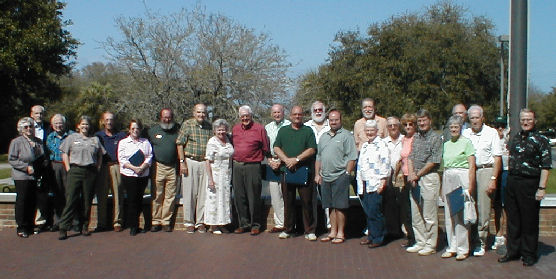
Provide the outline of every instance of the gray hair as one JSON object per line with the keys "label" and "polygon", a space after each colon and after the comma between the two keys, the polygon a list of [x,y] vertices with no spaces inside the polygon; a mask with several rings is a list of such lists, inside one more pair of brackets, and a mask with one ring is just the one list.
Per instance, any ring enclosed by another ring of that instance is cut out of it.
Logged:
{"label": "gray hair", "polygon": [[54,122],[54,119],[59,118],[61,119],[64,124],[66,124],[66,117],[63,115],[58,113],[58,114],[53,115],[50,120],[51,123]]}
{"label": "gray hair", "polygon": [[536,113],[532,110],[528,108],[522,108],[520,111],[519,116],[520,118],[522,114],[525,113],[532,113],[536,119]]}
{"label": "gray hair", "polygon": [[429,111],[425,109],[419,109],[421,110],[417,111],[416,116],[418,118],[427,117],[428,119],[432,119]]}
{"label": "gray hair", "polygon": [[23,126],[25,126],[25,124],[28,124],[34,127],[35,122],[34,122],[33,118],[29,117],[24,117],[20,119],[19,120],[17,123],[17,130],[20,135],[23,133]]}
{"label": "gray hair", "polygon": [[377,126],[378,128],[376,120],[367,120],[365,123],[365,128],[375,128],[376,130]]}
{"label": "gray hair", "polygon": [[396,120],[398,122],[398,126],[402,125],[401,124],[399,118],[395,116],[391,116],[387,118],[387,122],[394,120]]}
{"label": "gray hair", "polygon": [[318,101],[313,102],[311,106],[311,110],[316,106],[314,105],[321,104],[322,104],[323,108],[323,113],[326,112],[326,108],[323,102],[316,100]]}
{"label": "gray hair", "polygon": [[470,115],[472,111],[476,110],[477,111],[479,112],[481,118],[482,116],[483,118],[483,108],[481,106],[477,105],[473,105],[467,110],[467,114]]}
{"label": "gray hair", "polygon": [[227,131],[229,130],[229,126],[228,122],[224,119],[218,119],[214,121],[212,125],[213,131],[215,131],[218,127],[223,126],[226,128],[226,132]]}
{"label": "gray hair", "polygon": [[449,118],[447,123],[448,127],[454,124],[456,124],[461,127],[462,127],[464,122],[462,117],[461,117],[458,115],[454,115]]}
{"label": "gray hair", "polygon": [[251,106],[245,105],[241,106],[238,110],[238,115],[239,113],[239,112],[243,110],[247,111],[250,115],[253,115],[253,112],[251,108],[249,107]]}

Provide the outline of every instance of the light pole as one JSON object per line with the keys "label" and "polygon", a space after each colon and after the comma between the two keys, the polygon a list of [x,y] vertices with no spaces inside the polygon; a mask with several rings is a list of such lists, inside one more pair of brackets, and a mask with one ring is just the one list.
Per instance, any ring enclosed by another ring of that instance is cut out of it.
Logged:
{"label": "light pole", "polygon": [[505,78],[504,55],[504,43],[510,42],[509,41],[509,36],[507,35],[502,35],[498,37],[498,41],[500,42],[500,111],[499,116],[503,117],[504,115],[504,105],[505,81],[504,83]]}

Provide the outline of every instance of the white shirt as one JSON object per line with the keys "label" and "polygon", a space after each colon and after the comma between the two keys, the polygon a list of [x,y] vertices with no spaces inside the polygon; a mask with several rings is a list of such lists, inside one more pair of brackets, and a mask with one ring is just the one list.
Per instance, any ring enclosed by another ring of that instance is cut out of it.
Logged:
{"label": "white shirt", "polygon": [[129,163],[129,159],[140,149],[143,153],[145,158],[144,163],[147,163],[150,167],[152,160],[153,155],[152,151],[152,147],[149,141],[144,138],[140,138],[136,141],[129,136],[119,141],[117,153],[120,168],[120,172],[122,175],[136,177],[144,177],[149,175],[149,168],[145,169],[145,171],[139,175],[132,170],[124,167],[124,163]]}
{"label": "white shirt", "polygon": [[284,119],[279,123],[277,124],[274,120],[266,125],[265,124],[265,129],[270,142],[270,147],[271,153],[273,156],[275,155],[273,146],[277,136],[277,134],[280,128],[291,124],[290,120]]}
{"label": "white shirt", "polygon": [[395,141],[389,136],[384,139],[384,140],[387,144],[390,154],[390,163],[393,170],[395,169],[397,163],[400,159],[401,157],[402,145],[402,140],[405,136],[400,134],[397,140]]}
{"label": "white shirt", "polygon": [[357,193],[360,195],[364,194],[363,185],[363,181],[366,181],[365,193],[369,193],[377,191],[380,184],[380,179],[386,179],[389,177],[391,169],[390,164],[390,157],[388,148],[386,142],[378,136],[370,143],[364,142],[361,148],[357,171]]}
{"label": "white shirt", "polygon": [[463,131],[462,135],[470,139],[475,149],[476,164],[479,168],[484,165],[490,165],[494,164],[494,156],[502,156],[502,151],[500,147],[500,139],[497,130],[484,124],[483,125],[480,132],[476,133],[471,129],[473,128],[468,128]]}
{"label": "white shirt", "polygon": [[43,142],[46,141],[46,138],[44,134],[45,133],[45,129],[43,129],[42,124],[39,124],[35,122],[35,137],[36,137],[42,140]]}
{"label": "white shirt", "polygon": [[310,120],[304,123],[304,125],[309,126],[313,131],[315,136],[316,142],[318,145],[320,137],[325,133],[331,130],[330,129],[328,118],[327,120],[326,118],[320,131],[317,131],[317,124],[312,120]]}

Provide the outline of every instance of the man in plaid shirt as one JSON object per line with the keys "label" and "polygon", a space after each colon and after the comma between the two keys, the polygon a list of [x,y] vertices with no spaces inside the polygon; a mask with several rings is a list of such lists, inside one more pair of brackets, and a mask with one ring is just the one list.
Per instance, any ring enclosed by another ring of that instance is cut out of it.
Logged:
{"label": "man in plaid shirt", "polygon": [[204,208],[206,177],[204,158],[205,156],[207,142],[213,134],[211,125],[207,120],[207,114],[206,105],[202,104],[195,104],[193,111],[193,118],[184,121],[179,132],[176,142],[177,146],[180,165],[179,171],[182,176],[182,194],[184,221],[187,233],[194,233],[196,227],[200,233],[206,232],[204,221]]}

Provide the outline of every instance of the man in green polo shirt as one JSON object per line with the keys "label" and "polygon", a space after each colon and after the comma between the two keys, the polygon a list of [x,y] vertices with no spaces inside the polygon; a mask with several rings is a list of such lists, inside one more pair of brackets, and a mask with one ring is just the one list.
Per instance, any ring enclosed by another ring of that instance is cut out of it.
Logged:
{"label": "man in green polo shirt", "polygon": [[309,174],[306,183],[302,184],[295,184],[287,181],[285,175],[282,176],[282,190],[284,199],[285,223],[285,230],[279,236],[280,239],[290,238],[294,231],[296,214],[295,212],[296,190],[298,190],[302,203],[302,212],[304,226],[305,238],[311,241],[317,241],[315,233],[316,225],[316,220],[313,215],[313,206],[312,202],[314,187],[312,171],[314,164],[314,156],[317,147],[315,137],[312,129],[303,124],[303,109],[299,106],[294,106],[290,113],[291,125],[285,126],[280,129],[274,143],[274,152],[283,163],[282,172],[288,169],[293,172],[298,171],[302,167],[309,167]]}
{"label": "man in green polo shirt", "polygon": [[180,127],[174,120],[174,112],[169,108],[163,108],[160,113],[160,123],[149,129],[148,135],[155,155],[152,174],[152,190],[151,194],[152,198],[152,232],[157,232],[162,229],[167,232],[171,231],[170,223],[174,209],[176,190],[176,178],[177,148],[176,141]]}
{"label": "man in green polo shirt", "polygon": [[330,241],[334,244],[344,243],[345,237],[344,231],[345,225],[345,211],[349,206],[349,197],[350,175],[354,168],[357,157],[357,152],[353,135],[348,131],[342,128],[341,117],[341,113],[337,110],[333,110],[329,112],[329,120],[330,130],[322,135],[319,142],[315,166],[315,183],[321,184],[321,200],[323,208],[328,208],[330,213],[330,222],[331,226],[330,233],[325,237],[321,238],[322,243]]}

